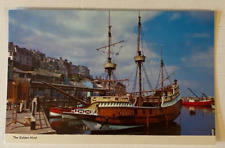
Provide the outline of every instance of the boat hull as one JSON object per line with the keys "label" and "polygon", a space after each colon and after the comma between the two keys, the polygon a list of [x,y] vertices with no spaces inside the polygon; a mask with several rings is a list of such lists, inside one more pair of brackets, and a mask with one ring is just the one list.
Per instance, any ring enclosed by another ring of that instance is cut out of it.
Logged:
{"label": "boat hull", "polygon": [[166,123],[172,121],[177,118],[180,114],[181,105],[181,99],[174,104],[174,105],[166,107],[140,107],[136,106],[128,107],[99,107],[98,109],[98,113],[96,114],[83,114],[71,112],[64,112],[64,114],[68,114],[73,115],[83,120],[95,122],[101,124],[111,125],[130,126],[135,126],[142,125],[147,126],[150,124],[160,123],[164,122]]}
{"label": "boat hull", "polygon": [[155,108],[143,107],[131,107],[125,108],[127,107],[121,108],[109,108],[111,107],[103,108],[99,108],[98,115],[100,116],[96,117],[95,116],[95,121],[97,121],[101,123],[120,125],[144,125],[148,126],[150,124],[165,122],[173,121],[175,119],[180,115],[180,112],[181,104],[179,100],[177,103],[172,106],[168,107]]}
{"label": "boat hull", "polygon": [[208,101],[197,101],[193,102],[185,101],[182,102],[183,105],[192,106],[211,106],[212,102],[211,100],[206,100]]}

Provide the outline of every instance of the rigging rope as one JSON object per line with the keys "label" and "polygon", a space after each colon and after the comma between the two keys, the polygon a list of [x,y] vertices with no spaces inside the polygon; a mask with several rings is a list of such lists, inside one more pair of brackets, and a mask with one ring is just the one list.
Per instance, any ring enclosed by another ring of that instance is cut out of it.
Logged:
{"label": "rigging rope", "polygon": [[141,40],[141,49],[143,53],[143,55],[146,55],[147,53],[144,47],[144,40],[143,42],[144,35],[142,31],[141,32],[141,38],[140,36]]}
{"label": "rigging rope", "polygon": [[[105,81],[104,82],[104,86],[106,89],[106,84],[109,82]],[[104,80],[107,80],[109,75],[108,74],[107,72],[106,79]]]}
{"label": "rigging rope", "polygon": [[[142,36],[141,41],[142,50],[144,55],[147,55],[148,50],[145,48],[143,47],[145,46],[147,45],[145,45],[143,40],[144,36],[143,32],[141,30],[141,38]],[[154,81],[156,81],[154,77],[153,73],[150,67],[149,62],[146,61],[148,69],[149,69],[152,77]],[[146,74],[147,74],[147,73],[146,72]],[[152,85],[151,84],[151,86],[152,86]]]}
{"label": "rigging rope", "polygon": [[161,73],[161,70],[159,70],[159,73],[157,83],[155,89],[159,86],[159,82]]}
{"label": "rigging rope", "polygon": [[151,75],[154,81],[155,83],[156,81],[156,80],[153,73],[149,64],[149,62],[145,62],[147,63],[147,67],[149,68]]}
{"label": "rigging rope", "polygon": [[112,72],[113,79],[116,81],[117,81],[117,79],[114,73]]}
{"label": "rigging rope", "polygon": [[[142,65],[144,73],[145,73],[145,78],[146,76],[148,87],[149,85],[150,90],[152,90],[152,86],[147,75],[144,65]],[[144,83],[144,82],[143,81],[143,83]]]}
{"label": "rigging rope", "polygon": [[168,80],[169,78],[170,84],[172,84],[172,82],[169,75],[168,75],[165,65],[164,68],[165,70]]}
{"label": "rigging rope", "polygon": [[132,91],[135,92],[136,88],[136,82],[138,70],[138,66],[137,64],[135,77],[134,79],[134,83]]}

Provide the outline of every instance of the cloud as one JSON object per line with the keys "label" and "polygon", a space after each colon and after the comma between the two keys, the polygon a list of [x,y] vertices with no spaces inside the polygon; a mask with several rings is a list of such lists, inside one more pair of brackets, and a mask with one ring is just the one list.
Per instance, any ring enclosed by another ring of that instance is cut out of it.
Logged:
{"label": "cloud", "polygon": [[190,11],[186,13],[188,13],[188,14],[197,20],[202,21],[210,21],[214,20],[214,12],[212,11]]}
{"label": "cloud", "polygon": [[[77,65],[84,65],[89,67],[91,71],[91,74],[96,75],[104,73],[104,69],[103,65],[107,62],[107,55],[95,49],[108,45],[108,11],[97,11],[91,10],[89,11],[77,10],[17,10],[15,11],[10,11],[9,16],[10,34],[10,38],[14,43],[26,48],[39,50],[49,56],[57,58],[62,57],[72,62]],[[125,43],[114,46],[112,50],[116,52],[120,51],[119,56],[113,57],[113,61],[117,59],[118,68],[127,69],[126,71],[121,71],[127,74],[132,73],[132,66],[128,66],[129,63],[135,65],[133,58],[136,54],[137,38],[136,30],[138,22],[138,11],[111,11],[112,38],[112,42],[115,42],[125,40]],[[161,14],[161,12],[153,11],[154,12],[141,11],[142,22],[152,19]],[[149,51],[151,57],[156,55],[149,49],[145,49]]]}
{"label": "cloud", "polygon": [[181,60],[182,61],[184,62],[188,60],[184,57],[182,57]]}
{"label": "cloud", "polygon": [[[103,49],[102,51],[98,51],[95,49],[108,45],[108,11],[80,10],[17,10],[9,12],[9,39],[20,46],[29,49],[35,49],[40,51],[51,57],[67,59],[77,65],[81,65],[88,66],[92,75],[95,76],[105,76],[104,65],[107,61],[107,53],[102,53],[108,49]],[[117,79],[123,79],[128,78],[130,87],[131,87],[135,77],[136,67],[133,57],[137,55],[137,35],[138,15],[138,11],[111,11],[112,38],[112,43],[124,40],[125,42],[112,47],[113,52],[119,52],[119,55],[112,55],[113,61],[117,64],[117,68],[115,72]],[[160,56],[156,53],[154,48],[162,43],[154,42],[143,42],[144,48],[144,53],[146,56],[145,68],[153,87],[155,86],[158,78],[160,67]],[[195,53],[187,56],[182,55],[181,61],[185,64],[184,66],[187,71],[192,67],[213,67],[213,49],[206,52],[202,52],[198,49]],[[141,11],[142,27],[143,32],[148,26],[143,25],[151,20],[165,13],[166,12],[152,11]],[[205,39],[210,37],[207,32],[195,32],[186,36],[195,40],[199,38],[203,38]],[[178,71],[180,74],[182,67],[178,67],[171,64],[169,65],[165,63],[168,74]],[[207,20],[206,15],[196,13],[187,13],[194,18],[202,21]],[[188,12],[175,13],[173,12],[169,19],[174,20],[181,18],[183,14]],[[190,41],[185,39],[189,47],[194,45]],[[174,62],[172,59],[170,63]],[[146,79],[143,72],[144,79]]]}
{"label": "cloud", "polygon": [[169,19],[171,21],[179,19],[181,17],[181,13],[173,13]]}
{"label": "cloud", "polygon": [[189,57],[187,61],[184,61],[188,67],[197,67],[201,68],[199,67],[206,68],[214,68],[214,49],[211,45],[211,48],[210,46],[206,52],[200,51],[196,52],[189,56]]}
{"label": "cloud", "polygon": [[[104,65],[107,61],[107,49],[103,49],[100,51],[95,50],[108,44],[108,11],[65,11],[67,10],[59,11],[48,11],[29,11],[23,12],[24,17],[22,17],[21,11],[14,11],[14,13],[21,16],[14,17],[14,15],[9,15],[10,21],[10,37],[14,43],[21,43],[18,45],[30,49],[35,49],[44,53],[48,56],[57,58],[62,57],[76,65],[82,65],[87,66],[90,70],[91,75],[96,76],[106,76],[105,74]],[[138,11],[111,11],[111,18],[110,22],[112,26],[112,43],[124,40],[124,43],[115,45],[110,49],[114,52],[119,52],[119,55],[111,55],[113,62],[117,63],[117,68],[115,72],[117,79],[129,79],[130,88],[132,87],[134,80],[136,69],[136,64],[133,57],[137,55],[137,35],[138,15]],[[155,44],[150,42],[147,43],[143,41],[144,48],[144,53],[146,57],[145,68],[153,87],[155,87],[160,67],[160,57],[154,51],[151,46],[146,46],[148,45]],[[162,12],[155,11],[151,12],[143,11],[141,13],[143,23],[152,19],[162,14]],[[167,69],[168,74],[178,70],[180,68],[168,64]],[[145,30],[145,25],[141,27]],[[143,72],[143,78],[146,80]],[[145,85],[147,88],[147,83]]]}
{"label": "cloud", "polygon": [[179,69],[179,67],[178,66],[168,65],[169,66],[165,66],[167,71],[168,75],[173,73],[174,72],[178,71]]}

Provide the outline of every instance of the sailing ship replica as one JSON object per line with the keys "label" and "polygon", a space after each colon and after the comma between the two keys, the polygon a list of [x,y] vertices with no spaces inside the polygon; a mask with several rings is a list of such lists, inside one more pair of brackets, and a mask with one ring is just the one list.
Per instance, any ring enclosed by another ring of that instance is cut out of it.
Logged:
{"label": "sailing ship replica", "polygon": [[[148,126],[154,123],[167,123],[174,120],[180,115],[181,103],[180,97],[179,86],[176,79],[174,83],[167,86],[163,86],[163,74],[162,79],[161,88],[156,89],[149,91],[152,95],[144,96],[142,89],[142,73],[141,75],[142,66],[145,61],[145,57],[140,50],[140,40],[141,22],[141,18],[139,14],[138,33],[138,43],[137,56],[134,57],[135,62],[137,63],[137,67],[139,72],[139,90],[138,95],[136,94],[131,95],[128,97],[127,95],[121,96],[110,95],[106,96],[95,96],[91,97],[90,105],[84,108],[79,108],[75,109],[70,112],[64,112],[64,114],[68,114],[73,115],[82,120],[85,125],[92,131],[100,131],[117,130],[137,127],[144,126]],[[109,22],[109,46],[108,44],[109,51],[108,62],[105,66],[106,71],[108,71],[109,77],[111,73],[116,67],[115,63],[111,63],[110,52],[110,42],[111,32],[110,20]],[[163,60],[161,60],[161,67],[163,70]],[[110,77],[109,79],[109,90],[110,88]]]}

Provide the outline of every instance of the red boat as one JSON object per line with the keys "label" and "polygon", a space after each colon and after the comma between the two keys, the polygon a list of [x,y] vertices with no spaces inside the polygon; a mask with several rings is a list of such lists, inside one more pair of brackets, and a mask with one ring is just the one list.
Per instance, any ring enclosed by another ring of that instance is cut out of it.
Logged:
{"label": "red boat", "polygon": [[198,97],[190,88],[188,88],[192,94],[193,94],[197,97],[195,98],[191,97],[187,97],[182,99],[183,100],[182,103],[183,105],[194,106],[211,106],[213,102],[213,98],[211,98],[207,97],[204,93],[202,93],[202,97]]}
{"label": "red boat", "polygon": [[182,103],[183,105],[196,106],[211,106],[212,102],[212,100],[200,100],[188,99],[187,101],[183,101]]}

